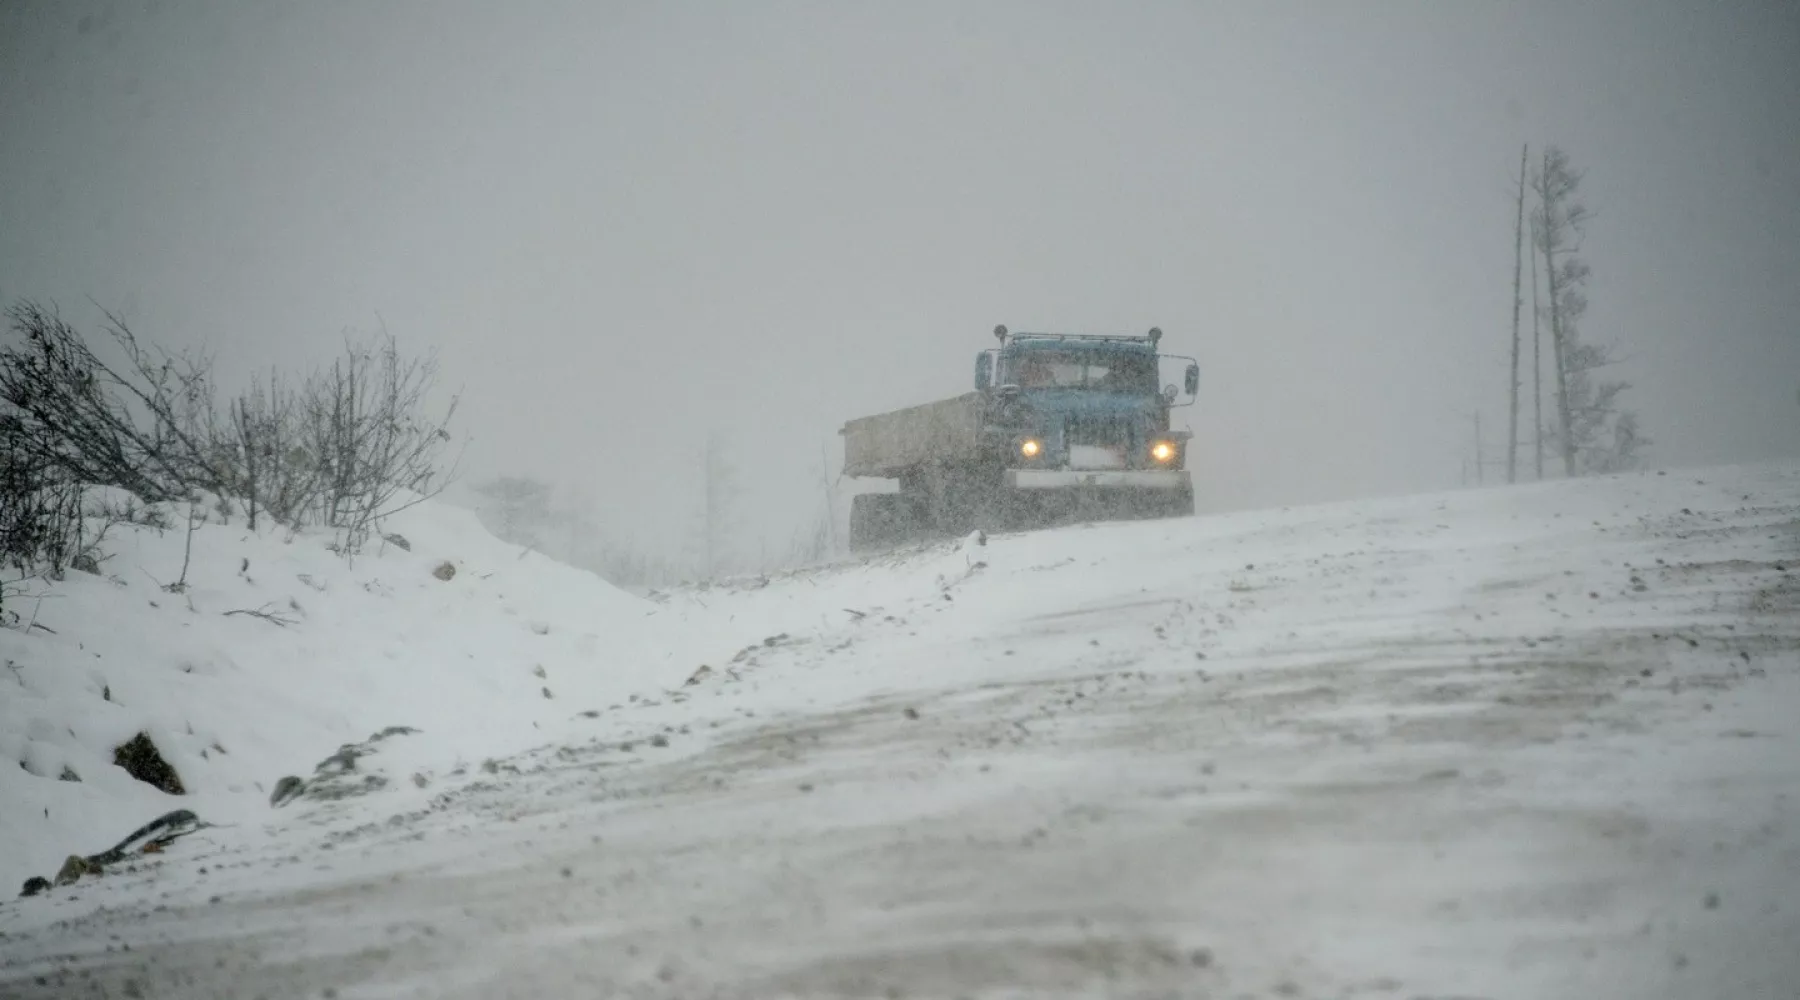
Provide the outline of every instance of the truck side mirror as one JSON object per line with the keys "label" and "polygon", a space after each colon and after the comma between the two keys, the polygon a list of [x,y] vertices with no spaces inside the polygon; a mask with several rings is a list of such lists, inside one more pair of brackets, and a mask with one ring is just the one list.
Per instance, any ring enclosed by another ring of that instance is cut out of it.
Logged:
{"label": "truck side mirror", "polygon": [[1187,394],[1191,396],[1197,395],[1199,384],[1199,369],[1197,363],[1190,363],[1186,370],[1185,379],[1185,386]]}
{"label": "truck side mirror", "polygon": [[975,370],[975,388],[980,391],[990,388],[993,378],[993,358],[991,352],[983,352],[977,355]]}

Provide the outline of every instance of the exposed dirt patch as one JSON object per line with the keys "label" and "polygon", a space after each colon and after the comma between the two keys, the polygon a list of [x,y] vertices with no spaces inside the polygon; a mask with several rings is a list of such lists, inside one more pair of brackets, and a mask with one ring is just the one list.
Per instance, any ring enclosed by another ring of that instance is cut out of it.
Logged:
{"label": "exposed dirt patch", "polygon": [[1748,602],[1749,612],[1758,615],[1789,615],[1800,616],[1800,571],[1791,571],[1778,581],[1766,587],[1760,588],[1753,592]]}

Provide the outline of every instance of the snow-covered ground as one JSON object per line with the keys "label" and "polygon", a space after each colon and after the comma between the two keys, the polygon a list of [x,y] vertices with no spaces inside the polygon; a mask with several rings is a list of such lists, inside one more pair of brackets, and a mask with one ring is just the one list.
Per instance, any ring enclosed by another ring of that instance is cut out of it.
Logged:
{"label": "snow-covered ground", "polygon": [[[488,539],[465,515],[426,504],[389,526],[411,542],[345,565],[316,539],[212,525],[196,533],[188,594],[158,589],[179,571],[186,532],[126,533],[101,578],[74,574],[40,603],[8,599],[47,628],[0,634],[0,754],[26,766],[0,766],[0,876],[50,875],[66,854],[98,852],[158,812],[184,805],[217,824],[111,873],[0,906],[0,997],[363,997],[1208,996],[1231,997],[1794,997],[1800,983],[1800,465],[1685,471],[968,540],[768,582],[641,600]],[[365,794],[268,805],[274,781],[390,724],[418,727],[357,764],[390,780]],[[110,746],[141,730],[163,747],[192,794],[177,799],[137,784],[110,765]],[[286,627],[226,610],[287,609]]]}
{"label": "snow-covered ground", "polygon": [[[181,805],[217,823],[267,819],[269,795],[283,774],[310,775],[314,765],[340,746],[393,724],[417,727],[421,735],[393,746],[428,772],[517,747],[535,731],[595,702],[620,701],[675,674],[677,649],[637,601],[592,576],[496,541],[464,510],[422,503],[390,519],[385,531],[410,547],[381,541],[350,562],[330,551],[331,536],[249,528],[245,519],[204,503],[190,543],[187,506],[168,507],[161,531],[120,523],[107,530],[99,575],[73,571],[61,583],[30,582],[6,597],[22,623],[0,637],[0,880],[13,887],[30,874],[51,874],[67,854],[96,852],[159,813]],[[131,778],[113,763],[112,749],[140,732],[150,736],[190,793],[177,800]],[[97,497],[92,508],[124,509],[119,497]],[[446,561],[457,571],[448,581],[433,574]]]}

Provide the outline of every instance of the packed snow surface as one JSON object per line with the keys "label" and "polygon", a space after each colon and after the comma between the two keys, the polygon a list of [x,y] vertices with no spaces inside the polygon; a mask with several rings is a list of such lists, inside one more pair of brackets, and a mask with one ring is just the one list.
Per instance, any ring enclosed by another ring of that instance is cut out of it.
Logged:
{"label": "packed snow surface", "polygon": [[[347,563],[314,537],[215,522],[194,532],[186,592],[165,590],[187,553],[187,528],[119,529],[101,576],[81,574],[7,602],[30,622],[1,636],[0,759],[0,874],[18,884],[178,806],[216,824],[107,873],[0,906],[0,997],[256,997],[1788,997],[1800,986],[1800,465],[1651,473],[1428,496],[966,539],[779,578],[639,598],[489,538],[463,513],[424,503],[386,528],[408,539]],[[274,782],[392,725],[418,729],[374,743],[349,773],[272,808]],[[112,747],[144,731],[187,785],[178,798],[133,781],[111,762]]]}

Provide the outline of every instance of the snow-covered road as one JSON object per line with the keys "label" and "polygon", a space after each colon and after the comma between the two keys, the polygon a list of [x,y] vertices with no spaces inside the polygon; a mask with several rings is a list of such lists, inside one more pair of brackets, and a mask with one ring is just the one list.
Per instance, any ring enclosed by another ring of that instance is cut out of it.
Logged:
{"label": "snow-covered road", "polygon": [[1786,466],[1641,476],[973,540],[731,592],[671,595],[658,611],[697,633],[769,635],[734,659],[735,643],[674,691],[584,715],[546,747],[404,792],[297,805],[270,822],[196,834],[160,865],[0,909],[0,997],[672,997],[1800,997],[1800,467]]}

